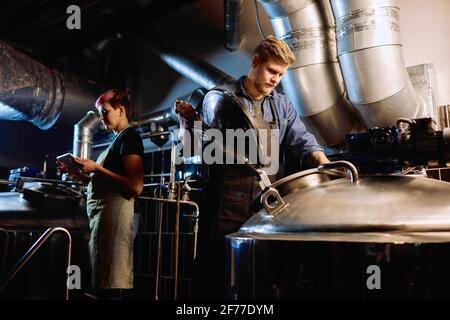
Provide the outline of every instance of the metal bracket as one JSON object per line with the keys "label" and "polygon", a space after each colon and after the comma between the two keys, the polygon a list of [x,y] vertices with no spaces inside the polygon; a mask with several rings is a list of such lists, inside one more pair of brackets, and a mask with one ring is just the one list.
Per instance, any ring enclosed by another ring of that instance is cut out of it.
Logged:
{"label": "metal bracket", "polygon": [[275,216],[281,212],[279,211],[281,211],[289,205],[289,203],[285,203],[284,201],[276,189],[272,187],[269,187],[263,194],[261,197],[261,201],[265,209],[267,210],[268,214]]}

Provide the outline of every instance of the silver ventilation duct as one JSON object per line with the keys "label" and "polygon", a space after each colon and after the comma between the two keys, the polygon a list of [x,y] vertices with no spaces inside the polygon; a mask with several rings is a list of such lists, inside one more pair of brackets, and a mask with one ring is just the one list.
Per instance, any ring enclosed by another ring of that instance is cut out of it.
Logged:
{"label": "silver ventilation duct", "polygon": [[101,121],[97,114],[93,111],[89,111],[74,127],[73,153],[76,156],[83,158],[90,159],[92,154],[93,138],[94,134],[96,133],[100,126]]}
{"label": "silver ventilation duct", "polygon": [[4,43],[0,43],[0,66],[1,70],[0,95],[0,119],[19,121],[17,120],[24,120],[29,121],[41,129],[48,129],[54,124],[60,113],[64,97],[63,90],[63,79],[59,73],[42,65]]}
{"label": "silver ventilation duct", "polygon": [[60,116],[63,121],[73,124],[89,110],[93,108],[96,97],[101,91],[100,86],[82,79],[60,73],[43,65],[4,43],[0,41],[0,119],[17,121],[22,120],[29,121],[41,129],[47,129],[53,126]]}
{"label": "silver ventilation duct", "polygon": [[[128,34],[123,35],[139,44],[157,56],[170,67],[175,71],[206,89],[211,89],[221,84],[235,80],[234,78],[217,68],[207,62],[191,56],[178,50],[157,43],[157,41],[149,41],[137,36]],[[150,114],[133,123],[136,127],[154,123],[164,126],[169,126],[178,123],[178,119],[174,113],[172,107],[167,109]],[[200,89],[196,89],[189,99]]]}
{"label": "silver ventilation duct", "polygon": [[143,117],[136,121],[132,122],[132,126],[140,127],[154,123],[157,123],[158,125],[165,126],[170,126],[178,123],[178,119],[172,109],[173,108],[169,108],[164,110],[163,110],[152,113]]}
{"label": "silver ventilation duct", "polygon": [[395,125],[397,118],[417,118],[425,115],[426,107],[426,102],[414,89],[408,77],[403,56],[400,34],[400,12],[398,0],[330,0],[336,22],[338,55],[349,98],[353,105],[358,109],[366,123],[370,127]]}
{"label": "silver ventilation duct", "polygon": [[129,38],[138,43],[156,55],[170,67],[185,77],[205,88],[210,89],[218,85],[235,80],[234,78],[209,63],[192,56],[177,49],[171,48],[167,45],[158,44],[156,40],[148,41],[134,35],[128,34],[124,34]]}
{"label": "silver ventilation duct", "polygon": [[336,55],[336,45],[334,21],[329,1],[325,0],[259,0],[269,16],[276,36],[284,41],[290,46],[296,57],[295,63],[283,78],[282,83],[285,92],[296,108],[302,119],[321,144],[330,146],[341,142],[345,139],[345,135],[354,129],[360,127],[359,119],[355,111],[346,99],[344,85]]}
{"label": "silver ventilation duct", "polygon": [[240,48],[242,43],[242,22],[243,4],[243,0],[224,0],[224,12],[225,46],[229,51],[234,51]]}

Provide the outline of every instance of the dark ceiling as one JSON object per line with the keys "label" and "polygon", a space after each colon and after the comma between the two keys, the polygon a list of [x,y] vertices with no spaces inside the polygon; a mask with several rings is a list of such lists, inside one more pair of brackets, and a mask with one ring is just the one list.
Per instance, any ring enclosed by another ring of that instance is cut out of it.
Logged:
{"label": "dark ceiling", "polygon": [[[83,46],[102,39],[120,31],[129,31],[161,18],[184,5],[191,4],[197,0],[121,0],[117,1],[95,0],[17,0],[0,2],[0,38],[6,40],[18,48],[44,62],[52,62],[66,55],[76,55]],[[81,10],[81,30],[69,30],[66,26],[66,22],[70,15],[66,11],[70,5],[78,5]]]}
{"label": "dark ceiling", "polygon": [[[97,81],[111,80],[112,76],[103,72],[99,72],[105,65],[105,59],[96,60],[88,57],[89,49],[105,39],[114,35],[118,32],[134,32],[156,23],[186,5],[190,5],[198,0],[121,0],[117,1],[95,0],[15,0],[15,1],[0,1],[0,41],[5,41],[46,66],[54,68],[62,72],[66,72]],[[64,127],[58,123],[47,131],[42,131],[28,122],[0,120],[0,135],[3,139],[0,145],[0,170],[27,165],[40,167],[44,160],[45,155],[51,157],[71,147],[73,127]],[[78,5],[81,10],[81,30],[68,30],[66,22],[70,15],[66,12],[69,5]],[[114,70],[122,77],[123,73],[121,69],[126,67],[121,65]],[[130,52],[126,52],[126,56],[130,56]]]}

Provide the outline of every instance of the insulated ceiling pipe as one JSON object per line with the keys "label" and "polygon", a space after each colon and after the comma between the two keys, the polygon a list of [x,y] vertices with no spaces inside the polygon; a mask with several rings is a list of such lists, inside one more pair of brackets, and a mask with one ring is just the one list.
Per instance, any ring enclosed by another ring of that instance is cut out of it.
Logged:
{"label": "insulated ceiling pipe", "polygon": [[192,56],[177,49],[171,48],[170,46],[157,43],[156,39],[151,39],[151,41],[146,40],[138,36],[127,34],[123,35],[138,43],[156,55],[170,67],[185,77],[200,85],[202,88],[210,89],[224,83],[235,80],[234,78],[209,63]]}
{"label": "insulated ceiling pipe", "polygon": [[20,52],[4,42],[0,42],[0,119],[17,121],[22,120],[29,121],[41,129],[50,129],[59,118],[68,124],[72,124],[79,120],[86,112],[93,109],[95,100],[102,90],[99,85],[77,77],[64,74],[43,65]]}
{"label": "insulated ceiling pipe", "polygon": [[362,126],[355,110],[346,99],[344,84],[336,56],[336,45],[334,21],[330,5],[328,0],[259,0],[269,16],[276,36],[284,41],[289,45],[296,57],[296,60],[282,80],[283,90],[294,105],[305,124],[322,145],[332,146],[344,141],[345,135]]}
{"label": "insulated ceiling pipe", "polygon": [[240,48],[243,40],[242,33],[242,22],[243,4],[243,0],[224,0],[224,12],[225,46],[227,50],[234,51]]}
{"label": "insulated ceiling pipe", "polygon": [[[207,89],[211,89],[221,84],[235,80],[234,78],[209,63],[170,47],[170,46],[158,44],[153,38],[151,42],[138,36],[127,33],[123,35],[139,44],[157,56],[170,67],[178,73]],[[172,107],[167,109],[145,116],[132,125],[140,126],[154,122],[167,126],[178,122],[178,119],[174,113]],[[198,89],[192,93],[194,95]]]}
{"label": "insulated ceiling pipe", "polygon": [[163,126],[169,126],[174,125],[178,123],[178,119],[171,108],[151,113],[142,117],[138,120],[131,123],[132,126],[141,127],[152,123],[156,123]]}
{"label": "insulated ceiling pipe", "polygon": [[403,56],[400,34],[400,8],[397,0],[330,0],[337,26],[337,43],[338,55],[349,98],[353,105],[358,109],[366,123],[370,127],[382,127],[394,125],[398,118],[417,118],[426,115],[426,102],[414,89],[408,77]]}

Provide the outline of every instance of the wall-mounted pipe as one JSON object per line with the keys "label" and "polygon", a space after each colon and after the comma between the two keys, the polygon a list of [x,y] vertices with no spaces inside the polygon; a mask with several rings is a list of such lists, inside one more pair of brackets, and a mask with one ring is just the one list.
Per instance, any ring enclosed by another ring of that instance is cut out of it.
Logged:
{"label": "wall-mounted pipe", "polygon": [[283,89],[298,111],[299,115],[321,144],[329,146],[341,143],[352,129],[361,127],[357,113],[346,99],[344,84],[336,56],[336,45],[334,21],[330,5],[328,0],[259,0],[269,16],[276,36],[286,42],[291,48],[297,59],[282,80]]}
{"label": "wall-mounted pipe", "polygon": [[73,152],[74,155],[83,158],[90,159],[92,155],[93,143],[93,137],[94,135],[100,127],[101,120],[96,113],[92,111],[89,111],[74,127]]}
{"label": "wall-mounted pipe", "polygon": [[358,109],[366,123],[370,127],[395,125],[397,118],[415,118],[423,116],[426,110],[426,102],[414,89],[408,77],[403,56],[400,34],[400,8],[397,0],[331,0],[332,9],[336,20],[336,30],[338,55],[349,98],[353,105]]}
{"label": "wall-mounted pipe", "polygon": [[96,97],[102,92],[101,86],[83,79],[61,73],[45,66],[25,55],[4,42],[0,42],[0,119],[19,121],[23,120],[28,121],[42,129],[47,129],[53,126],[60,117],[62,121],[72,124],[79,120],[86,112],[93,108]]}
{"label": "wall-mounted pipe", "polygon": [[242,33],[242,24],[243,4],[243,0],[224,0],[224,19],[225,41],[225,48],[231,51],[234,51],[240,48],[243,40]]}

